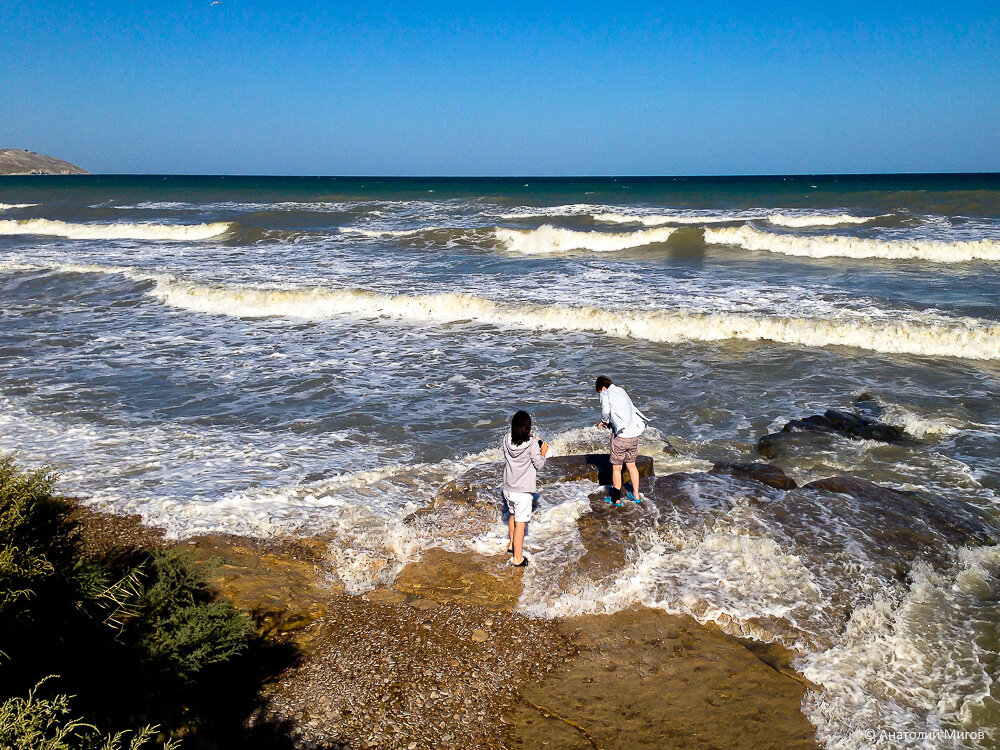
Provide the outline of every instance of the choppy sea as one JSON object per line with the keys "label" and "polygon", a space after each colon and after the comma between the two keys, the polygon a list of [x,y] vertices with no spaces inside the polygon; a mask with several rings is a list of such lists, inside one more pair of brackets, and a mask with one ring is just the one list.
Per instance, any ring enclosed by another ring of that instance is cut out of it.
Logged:
{"label": "choppy sea", "polygon": [[[593,379],[605,373],[624,386],[654,422],[643,441],[660,474],[701,471],[722,460],[753,460],[757,438],[807,414],[865,408],[916,438],[901,446],[835,437],[776,461],[799,483],[834,475],[858,476],[892,488],[919,491],[945,508],[970,510],[1000,529],[1000,175],[925,175],[871,177],[483,179],[294,178],[113,176],[0,178],[0,449],[59,469],[62,489],[107,508],[138,514],[177,537],[219,531],[256,535],[323,534],[330,539],[330,572],[357,593],[389,580],[429,543],[418,527],[402,521],[466,468],[499,458],[498,443],[514,410],[528,408],[540,433],[562,454],[601,448]],[[629,530],[626,563],[610,577],[565,581],[583,550],[576,524],[595,486],[576,482],[545,492],[526,542],[533,559],[519,608],[540,617],[612,610],[638,603],[693,615],[737,634],[778,640],[798,651],[796,666],[823,690],[809,692],[802,706],[826,747],[995,747],[1000,720],[1000,547],[955,543],[931,551],[889,549],[864,506],[846,513],[832,495],[810,495],[808,517],[777,513],[781,497],[747,498],[745,488],[718,478],[711,498],[695,498],[698,512]],[[457,522],[432,542],[449,548],[494,551],[505,542],[500,521],[486,533],[471,534]]]}

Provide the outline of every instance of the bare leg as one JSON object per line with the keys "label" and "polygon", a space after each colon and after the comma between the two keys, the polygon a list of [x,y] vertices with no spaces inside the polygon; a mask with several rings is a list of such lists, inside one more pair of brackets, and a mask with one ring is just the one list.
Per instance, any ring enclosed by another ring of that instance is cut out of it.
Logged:
{"label": "bare leg", "polygon": [[511,513],[509,517],[509,547],[513,548],[514,543],[515,529],[515,522],[513,513]]}
{"label": "bare leg", "polygon": [[511,523],[513,529],[512,533],[513,555],[513,563],[520,564],[523,559],[523,543],[525,532],[526,522],[514,522],[512,517]]}
{"label": "bare leg", "polygon": [[622,487],[622,465],[612,465],[613,481],[612,483],[614,488],[620,490]]}
{"label": "bare leg", "polygon": [[633,494],[638,500],[639,494],[639,473],[637,468],[637,464],[635,462],[626,464],[631,481]]}

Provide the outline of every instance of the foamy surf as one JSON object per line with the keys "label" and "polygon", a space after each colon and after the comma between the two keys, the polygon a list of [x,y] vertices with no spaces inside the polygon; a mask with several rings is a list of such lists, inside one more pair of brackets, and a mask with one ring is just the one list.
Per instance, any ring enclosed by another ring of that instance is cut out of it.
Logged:
{"label": "foamy surf", "polygon": [[232,226],[229,222],[219,222],[191,225],[179,225],[139,223],[87,224],[72,223],[46,219],[27,219],[25,220],[0,220],[0,235],[41,235],[83,240],[122,239],[176,241],[199,241],[216,237],[230,230]]}
{"label": "foamy surf", "polygon": [[609,233],[593,231],[578,231],[560,228],[547,224],[532,230],[524,230],[497,228],[495,234],[498,241],[509,251],[528,255],[557,253],[575,250],[587,250],[595,252],[612,252],[666,241],[675,231],[670,228],[653,229],[622,233]]}
{"label": "foamy surf", "polygon": [[954,263],[981,260],[1000,261],[1000,242],[991,240],[965,241],[903,240],[879,240],[838,235],[807,236],[767,232],[748,226],[723,228],[705,228],[705,240],[707,244],[736,246],[753,251],[765,251],[793,256],[819,258],[840,257],[861,259],[874,258],[894,260],[922,260],[943,263]]}
{"label": "foamy surf", "polygon": [[736,313],[695,313],[682,310],[615,310],[586,306],[546,305],[509,305],[466,294],[388,295],[355,289],[271,289],[206,286],[160,279],[151,293],[166,304],[197,312],[250,318],[278,316],[318,320],[338,315],[365,318],[383,317],[430,323],[452,323],[471,321],[504,327],[519,327],[551,331],[581,331],[667,343],[686,341],[760,341],[816,347],[845,346],[887,353],[956,357],[983,360],[1000,359],[1000,325],[969,318],[868,319],[858,316],[835,319],[798,318]]}
{"label": "foamy surf", "polygon": [[0,210],[10,210],[31,207],[39,205],[35,203],[18,203],[16,204],[0,203]]}

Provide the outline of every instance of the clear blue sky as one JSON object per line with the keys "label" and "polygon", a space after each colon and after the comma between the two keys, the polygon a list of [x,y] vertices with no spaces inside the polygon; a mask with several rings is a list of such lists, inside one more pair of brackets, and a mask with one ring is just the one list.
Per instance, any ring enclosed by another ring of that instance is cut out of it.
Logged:
{"label": "clear blue sky", "polygon": [[4,0],[0,5],[0,146],[28,148],[67,159],[96,172],[304,174],[728,174],[903,171],[1000,171],[1000,23],[997,0],[937,2],[681,2],[670,4],[619,2],[367,2],[228,0],[212,7],[209,0],[110,0],[99,3]]}

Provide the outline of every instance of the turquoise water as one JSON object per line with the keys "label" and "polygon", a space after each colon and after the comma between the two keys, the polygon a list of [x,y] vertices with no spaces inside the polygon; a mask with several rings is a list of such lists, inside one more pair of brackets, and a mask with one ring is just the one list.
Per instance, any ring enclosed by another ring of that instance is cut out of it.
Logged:
{"label": "turquoise water", "polygon": [[[27,463],[51,462],[61,469],[64,489],[110,508],[138,512],[176,537],[211,531],[326,534],[330,541],[330,571],[357,592],[388,579],[421,549],[421,538],[401,519],[427,502],[439,484],[475,463],[492,459],[511,412],[525,407],[561,453],[600,448],[593,378],[608,373],[655,419],[643,443],[661,472],[707,469],[716,460],[752,460],[755,440],[788,420],[829,409],[872,408],[917,439],[904,447],[838,439],[781,457],[782,467],[799,482],[844,473],[976,508],[996,526],[1000,440],[1000,176],[996,175],[686,179],[441,179],[104,176],[0,179],[0,438]],[[803,650],[802,669],[827,688],[803,706],[829,747],[863,747],[865,730],[902,722],[915,730],[996,725],[998,548],[956,545],[944,561],[917,563],[903,581],[878,565],[864,543],[844,541],[846,564],[831,567],[723,484],[724,502],[705,519],[633,531],[631,563],[610,579],[559,591],[555,572],[571,569],[580,553],[575,524],[593,487],[573,485],[548,496],[527,540],[538,564],[527,580],[521,609],[543,617],[639,602],[690,613],[745,633],[766,617],[785,623],[767,633]],[[851,540],[867,531],[863,514],[847,521],[820,505],[811,519],[817,535]],[[456,519],[440,543],[458,549],[488,549],[503,536],[501,524],[484,534]],[[826,606],[844,590],[853,592],[846,616]],[[976,747],[967,737],[927,746]]]}

